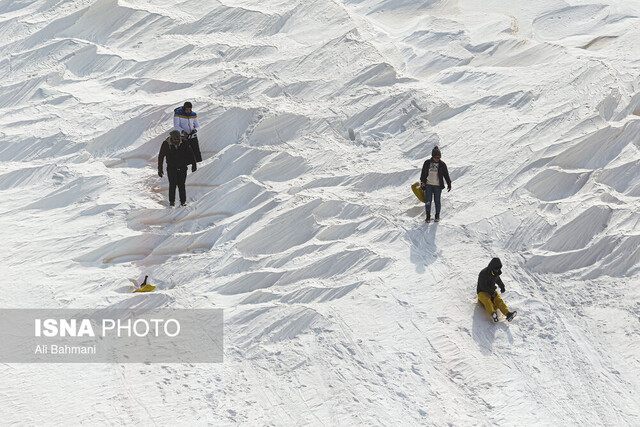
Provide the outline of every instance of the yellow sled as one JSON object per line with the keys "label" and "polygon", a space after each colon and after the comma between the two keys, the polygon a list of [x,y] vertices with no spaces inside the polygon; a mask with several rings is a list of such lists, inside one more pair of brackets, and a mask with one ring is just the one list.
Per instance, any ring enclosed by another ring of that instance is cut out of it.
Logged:
{"label": "yellow sled", "polygon": [[420,201],[424,203],[426,202],[426,199],[424,191],[420,186],[420,182],[415,182],[411,187],[411,188],[413,192]]}
{"label": "yellow sled", "polygon": [[154,290],[157,287],[149,284],[145,284],[145,285],[138,289],[133,292],[133,293],[144,292],[150,292]]}

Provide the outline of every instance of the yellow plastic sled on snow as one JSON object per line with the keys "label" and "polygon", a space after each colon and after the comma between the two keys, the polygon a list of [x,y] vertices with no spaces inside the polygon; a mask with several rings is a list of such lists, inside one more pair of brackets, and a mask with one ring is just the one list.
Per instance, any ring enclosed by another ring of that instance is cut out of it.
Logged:
{"label": "yellow plastic sled on snow", "polygon": [[424,191],[421,187],[419,182],[415,182],[411,187],[411,188],[413,192],[420,201],[424,203],[426,202],[426,199]]}
{"label": "yellow plastic sled on snow", "polygon": [[139,289],[133,291],[133,293],[144,292],[150,292],[152,291],[157,287],[150,284],[147,284],[147,282],[148,276],[145,276],[145,278]]}
{"label": "yellow plastic sled on snow", "polygon": [[149,284],[147,284],[134,291],[133,292],[133,293],[144,292],[150,292],[154,290],[157,287]]}

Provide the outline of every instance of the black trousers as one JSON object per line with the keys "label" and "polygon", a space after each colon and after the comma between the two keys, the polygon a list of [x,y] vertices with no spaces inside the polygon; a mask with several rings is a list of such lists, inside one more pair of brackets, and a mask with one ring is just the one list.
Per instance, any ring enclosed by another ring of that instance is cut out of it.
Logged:
{"label": "black trousers", "polygon": [[202,157],[197,136],[192,137],[194,138],[188,139],[187,140],[193,152],[197,163],[202,161]]}
{"label": "black trousers", "polygon": [[187,174],[187,167],[180,169],[167,168],[167,173],[169,181],[169,202],[174,204],[175,200],[176,185],[179,190],[179,195],[181,204],[184,204],[186,201],[186,186],[185,186]]}

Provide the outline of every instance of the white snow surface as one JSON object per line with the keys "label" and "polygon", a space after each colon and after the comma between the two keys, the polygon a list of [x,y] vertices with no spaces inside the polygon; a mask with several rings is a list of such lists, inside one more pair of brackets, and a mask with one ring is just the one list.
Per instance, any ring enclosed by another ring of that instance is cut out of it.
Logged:
{"label": "white snow surface", "polygon": [[[199,424],[234,425],[640,425],[640,35],[640,2],[624,0],[440,0],[177,0],[26,0],[0,2],[0,227],[2,235],[0,298],[2,308],[129,308],[140,312],[155,308],[223,308],[225,319],[224,364],[0,364],[0,419],[3,425],[154,425]],[[188,207],[167,208],[167,179],[156,176],[157,152],[172,125],[172,111],[186,100],[192,101],[201,123],[200,141],[204,162],[187,179]],[[454,184],[451,192],[443,192],[442,223],[425,225],[424,208],[409,190],[434,145],[440,145]],[[512,323],[493,323],[475,297],[477,274],[495,255],[503,259],[506,305],[520,313]],[[159,289],[149,294],[130,294],[146,274]]]}

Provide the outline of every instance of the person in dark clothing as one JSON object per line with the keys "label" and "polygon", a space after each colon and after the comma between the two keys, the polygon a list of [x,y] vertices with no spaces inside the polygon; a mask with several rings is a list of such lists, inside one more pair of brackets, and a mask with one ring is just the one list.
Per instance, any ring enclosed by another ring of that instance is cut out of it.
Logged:
{"label": "person in dark clothing", "polygon": [[451,181],[446,164],[441,159],[441,152],[436,145],[432,151],[432,157],[424,162],[420,178],[421,188],[424,189],[426,202],[425,201],[426,217],[425,222],[430,222],[431,205],[432,199],[435,203],[435,221],[440,221],[441,199],[441,192],[445,187],[444,183],[446,180],[448,187],[448,191],[451,191]]}
{"label": "person in dark clothing", "polygon": [[477,291],[479,300],[492,317],[495,323],[498,321],[496,307],[506,316],[507,321],[512,321],[517,312],[515,311],[511,312],[497,292],[496,285],[500,288],[501,293],[506,292],[505,287],[500,277],[501,273],[502,264],[499,258],[493,258],[487,267],[480,271],[478,278]]}
{"label": "person in dark clothing", "polygon": [[177,186],[179,190],[180,202],[182,207],[186,205],[186,189],[185,185],[188,165],[192,164],[192,173],[197,170],[194,154],[189,143],[183,140],[178,130],[172,130],[169,137],[163,141],[158,158],[158,174],[162,179],[163,175],[163,167],[165,156],[167,165],[167,173],[169,181],[169,198],[170,206],[175,206],[175,191]]}
{"label": "person in dark clothing", "polygon": [[192,109],[192,103],[188,101],[181,107],[179,107],[174,110],[174,116],[173,120],[174,124],[174,129],[178,130],[183,138],[187,140],[194,154],[195,159],[197,162],[201,162],[202,158],[197,134],[200,128],[197,114]]}

